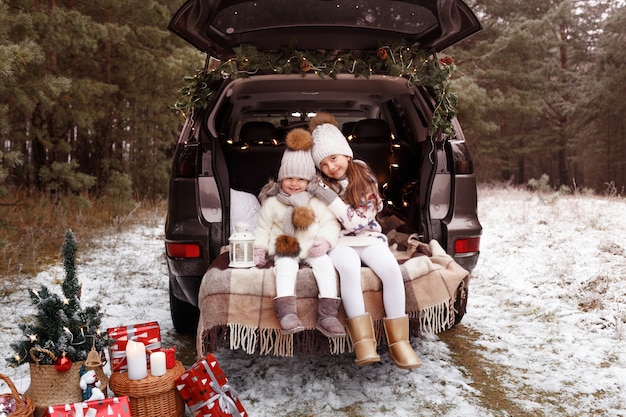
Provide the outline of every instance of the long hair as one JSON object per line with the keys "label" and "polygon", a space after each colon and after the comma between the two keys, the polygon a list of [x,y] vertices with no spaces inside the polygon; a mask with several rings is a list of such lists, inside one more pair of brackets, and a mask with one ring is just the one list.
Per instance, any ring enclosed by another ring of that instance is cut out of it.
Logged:
{"label": "long hair", "polygon": [[[343,198],[346,203],[355,208],[365,205],[372,194],[378,204],[380,200],[380,196],[378,192],[378,185],[375,176],[369,167],[364,163],[356,162],[351,158],[348,163],[348,167],[346,171],[346,176],[348,180],[348,184],[344,193]],[[338,193],[342,191],[342,187],[337,180],[324,176],[325,182]]]}

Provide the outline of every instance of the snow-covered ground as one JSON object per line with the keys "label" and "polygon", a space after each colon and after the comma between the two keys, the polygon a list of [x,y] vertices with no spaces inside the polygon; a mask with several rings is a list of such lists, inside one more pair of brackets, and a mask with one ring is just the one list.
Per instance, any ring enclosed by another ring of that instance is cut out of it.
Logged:
{"label": "snow-covered ground", "polygon": [[[484,228],[480,261],[472,275],[468,312],[459,326],[441,335],[424,335],[412,341],[424,363],[418,370],[399,370],[384,354],[382,363],[356,368],[351,353],[338,357],[305,357],[285,358],[250,356],[242,352],[220,351],[215,353],[230,382],[239,392],[242,403],[251,416],[621,416],[626,416],[626,199],[532,193],[505,187],[479,188],[479,215]],[[104,327],[156,320],[161,324],[164,343],[193,346],[193,338],[176,336],[169,317],[166,268],[163,252],[163,220],[149,218],[144,226],[120,233],[107,233],[89,251],[79,243],[77,274],[83,286],[83,303],[101,302],[104,306]],[[16,324],[32,311],[28,299],[28,289],[44,283],[57,293],[64,274],[61,263],[34,277],[23,277],[23,288],[0,301],[1,324],[0,359],[14,355],[9,344],[21,337]],[[0,370],[11,378],[22,392],[29,386],[28,366],[8,368],[2,360]],[[192,355],[181,358],[186,366],[193,364]]]}

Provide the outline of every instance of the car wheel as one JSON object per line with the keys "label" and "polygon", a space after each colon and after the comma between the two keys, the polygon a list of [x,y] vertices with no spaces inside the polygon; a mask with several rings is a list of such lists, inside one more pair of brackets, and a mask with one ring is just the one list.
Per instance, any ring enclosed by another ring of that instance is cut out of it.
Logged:
{"label": "car wheel", "polygon": [[174,296],[171,289],[169,294],[170,300],[170,308],[172,321],[176,331],[181,334],[194,334],[196,333],[199,317],[199,309],[193,305],[183,301]]}
{"label": "car wheel", "polygon": [[455,318],[454,325],[460,323],[466,312],[468,298],[469,276],[467,276],[459,285],[456,291],[454,306],[455,314]]}

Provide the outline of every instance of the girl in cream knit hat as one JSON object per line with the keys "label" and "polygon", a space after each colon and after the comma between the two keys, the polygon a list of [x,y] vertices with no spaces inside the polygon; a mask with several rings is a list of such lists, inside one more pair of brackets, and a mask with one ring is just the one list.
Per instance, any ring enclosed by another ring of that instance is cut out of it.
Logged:
{"label": "girl in cream knit hat", "polygon": [[383,302],[386,316],[383,321],[389,349],[389,355],[398,367],[406,369],[421,367],[421,362],[408,340],[409,332],[409,320],[405,310],[405,288],[399,265],[389,248],[386,237],[375,217],[383,207],[376,179],[366,164],[353,159],[353,153],[346,139],[339,129],[333,116],[327,113],[319,113],[308,123],[313,139],[312,156],[317,167],[322,172],[325,182],[312,182],[309,190],[326,202],[342,225],[341,238],[329,254],[340,276],[341,297],[347,317],[347,327],[356,355],[356,366],[381,361],[376,349],[376,339],[371,316],[366,311],[361,285],[361,263],[369,266],[383,282]]}
{"label": "girl in cream knit hat", "polygon": [[255,264],[261,266],[265,264],[268,255],[274,256],[276,287],[276,294],[274,304],[283,334],[291,334],[305,330],[297,315],[295,288],[297,274],[301,261],[311,266],[319,290],[317,329],[328,337],[345,337],[345,330],[337,318],[339,306],[337,274],[327,252],[337,242],[340,226],[334,215],[324,203],[307,192],[306,188],[309,182],[317,174],[310,150],[312,143],[311,134],[304,129],[294,129],[286,137],[287,148],[283,155],[277,181],[267,184],[261,194],[262,204],[255,233],[254,254]]}

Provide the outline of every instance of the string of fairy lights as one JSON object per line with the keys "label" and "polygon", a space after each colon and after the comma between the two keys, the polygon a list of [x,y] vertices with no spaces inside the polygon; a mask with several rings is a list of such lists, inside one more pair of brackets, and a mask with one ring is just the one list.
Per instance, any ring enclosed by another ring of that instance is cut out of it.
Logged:
{"label": "string of fairy lights", "polygon": [[435,106],[429,130],[432,135],[438,131],[452,135],[453,131],[451,120],[457,115],[457,95],[450,91],[450,79],[455,67],[454,61],[449,55],[439,58],[417,44],[407,45],[401,43],[396,45],[381,45],[376,50],[364,51],[342,51],[298,50],[292,44],[278,51],[262,51],[250,45],[242,45],[234,49],[236,55],[224,62],[219,62],[207,70],[199,70],[194,74],[185,78],[186,86],[180,90],[181,98],[172,106],[176,110],[184,111],[194,108],[206,108],[216,99],[213,87],[218,80],[244,78],[256,74],[298,74],[302,76],[314,74],[320,77],[336,78],[339,73],[349,73],[355,76],[368,78],[376,73],[406,78],[409,82],[429,89],[435,99]]}

